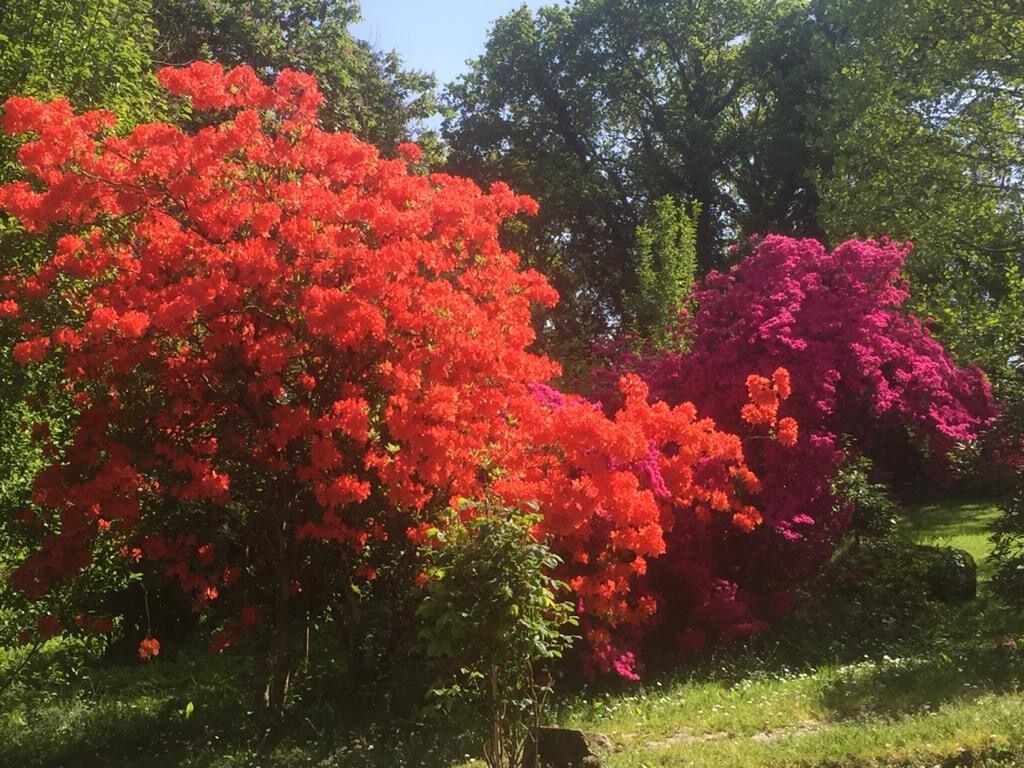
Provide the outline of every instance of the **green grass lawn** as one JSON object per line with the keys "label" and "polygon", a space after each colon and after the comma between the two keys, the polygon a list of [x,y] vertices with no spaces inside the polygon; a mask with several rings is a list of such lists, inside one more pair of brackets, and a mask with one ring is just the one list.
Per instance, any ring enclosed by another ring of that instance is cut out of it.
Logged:
{"label": "green grass lawn", "polygon": [[[772,638],[723,652],[699,669],[614,690],[583,690],[558,703],[552,714],[559,723],[601,735],[602,764],[614,768],[653,766],[754,766],[844,768],[867,766],[1024,766],[1024,655],[1001,644],[1008,635],[1024,640],[1024,620],[996,605],[983,583],[977,600],[946,608],[934,625],[909,642],[858,659],[820,658],[797,664],[771,651]],[[397,723],[387,728],[338,730],[337,722],[353,722],[344,691],[325,686],[300,692],[301,701],[280,732],[269,737],[256,726],[245,694],[248,666],[239,656],[210,657],[198,651],[144,666],[99,665],[83,650],[52,643],[28,669],[28,675],[0,695],[0,766],[308,766],[467,766],[458,738],[427,724]],[[986,575],[987,525],[997,512],[990,503],[949,502],[906,509],[899,530],[914,541],[962,547],[977,558],[982,576]],[[0,651],[0,681],[24,651]]]}
{"label": "green grass lawn", "polygon": [[578,702],[569,709],[567,720],[576,727],[605,735],[611,743],[604,758],[607,766],[800,766],[937,765],[968,753],[993,765],[1024,765],[1024,702],[1019,665],[1007,658],[979,660],[950,658],[931,661],[924,659],[888,659],[825,667],[801,674],[759,675],[734,684],[691,681],[649,686],[630,695]]}
{"label": "green grass lawn", "polygon": [[991,525],[998,516],[997,501],[958,501],[954,500],[913,506],[905,510],[899,521],[899,531],[918,543],[960,548],[970,553],[978,563],[980,579],[988,576],[986,557],[991,549],[990,535]]}

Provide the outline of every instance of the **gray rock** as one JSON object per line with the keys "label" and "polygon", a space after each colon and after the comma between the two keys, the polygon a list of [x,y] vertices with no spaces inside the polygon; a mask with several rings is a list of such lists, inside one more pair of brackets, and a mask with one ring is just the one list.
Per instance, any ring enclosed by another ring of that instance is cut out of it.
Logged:
{"label": "gray rock", "polygon": [[541,727],[538,733],[536,753],[528,743],[523,762],[524,768],[538,768],[542,766],[549,768],[599,768],[600,762],[591,747],[591,739],[581,731],[572,729],[552,727]]}
{"label": "gray rock", "polygon": [[977,593],[977,565],[971,554],[962,549],[947,547],[936,547],[920,546],[921,550],[929,562],[926,578],[932,597],[945,603],[963,602],[973,599]]}

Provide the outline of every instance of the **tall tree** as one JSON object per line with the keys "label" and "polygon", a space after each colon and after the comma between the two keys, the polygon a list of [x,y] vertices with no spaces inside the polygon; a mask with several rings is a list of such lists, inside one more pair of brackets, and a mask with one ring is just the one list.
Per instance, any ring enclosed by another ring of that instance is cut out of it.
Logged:
{"label": "tall tree", "polygon": [[553,337],[588,338],[637,326],[630,309],[646,299],[643,249],[636,234],[657,200],[666,195],[700,206],[696,230],[697,274],[730,263],[725,244],[748,235],[773,233],[810,236],[836,244],[848,238],[885,235],[917,244],[905,267],[914,287],[915,307],[961,362],[982,364],[1003,393],[1020,386],[1024,307],[1024,66],[1024,16],[1006,0],[730,0],[723,2],[648,0],[577,0],[568,6],[516,11],[496,23],[485,53],[448,93],[455,114],[445,125],[454,168],[484,178],[504,176],[539,199],[543,212],[528,230],[517,232],[518,245],[551,273],[565,300],[546,326]]}
{"label": "tall tree", "polygon": [[636,273],[638,290],[625,307],[630,325],[636,329],[642,339],[658,344],[668,343],[673,336],[679,311],[683,308],[696,276],[696,227],[694,221],[699,215],[699,210],[691,213],[684,204],[678,203],[669,195],[654,201],[651,212],[636,228]]}
{"label": "tall tree", "polygon": [[[454,169],[481,177],[506,177],[539,199],[542,213],[517,243],[551,274],[565,301],[552,325],[559,335],[588,338],[630,324],[629,307],[643,284],[644,255],[636,230],[652,213],[656,201],[668,195],[693,207],[698,272],[726,264],[724,244],[751,228],[817,236],[816,205],[800,124],[794,125],[793,102],[806,103],[810,53],[789,43],[807,36],[801,2],[780,0],[728,0],[721,2],[650,0],[581,0],[569,6],[515,11],[496,22],[485,52],[461,81],[448,87],[448,100],[456,114],[444,124]],[[788,22],[788,38],[765,34]],[[822,77],[814,73],[815,92]]]}

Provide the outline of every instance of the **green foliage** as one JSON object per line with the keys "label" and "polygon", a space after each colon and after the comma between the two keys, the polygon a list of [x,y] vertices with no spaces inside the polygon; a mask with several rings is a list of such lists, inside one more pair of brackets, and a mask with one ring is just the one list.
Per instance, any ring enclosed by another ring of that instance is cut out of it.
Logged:
{"label": "green foliage", "polygon": [[629,323],[631,311],[643,305],[640,232],[658,200],[668,196],[692,206],[697,276],[728,263],[725,245],[750,232],[820,236],[814,182],[818,151],[808,146],[807,134],[818,121],[816,98],[822,94],[827,74],[814,54],[814,25],[804,3],[793,0],[740,0],[689,4],[659,0],[580,0],[566,5],[514,11],[496,22],[484,53],[460,81],[449,86],[446,100],[455,114],[446,121],[444,133],[451,146],[450,163],[454,170],[486,179],[502,178],[540,200],[541,211],[514,243],[552,278],[563,300],[550,319],[546,342],[568,356],[567,339],[588,340]]}
{"label": "green foliage", "polygon": [[565,587],[548,575],[559,563],[559,559],[531,534],[538,516],[524,515],[484,502],[477,504],[463,502],[478,515],[463,527],[456,522],[447,532],[435,534],[441,545],[433,551],[426,596],[418,612],[423,624],[420,634],[428,653],[444,669],[434,693],[441,707],[474,733],[491,768],[515,768],[520,765],[527,745],[535,736],[552,683],[546,664],[560,658],[573,642],[565,627],[575,624],[572,605],[556,599]]}
{"label": "green foliage", "polygon": [[1024,471],[1020,471],[1024,462],[1024,399],[1020,399],[1004,414],[1005,446],[1007,450],[1001,457],[1016,467],[1017,473],[1004,492],[1000,507],[1000,515],[992,523],[993,560],[994,564],[993,586],[1000,597],[1017,611],[1024,612]]}
{"label": "green foliage", "polygon": [[[162,114],[161,90],[152,74],[150,56],[157,32],[148,18],[149,0],[86,0],[70,3],[59,0],[42,0],[38,2],[9,4],[0,15],[0,104],[12,95],[29,95],[44,99],[67,97],[80,109],[107,108],[128,125]],[[26,389],[48,383],[36,381],[11,359],[8,339],[14,335],[0,332],[0,508],[5,508],[14,497],[23,498],[27,481],[39,461],[25,426],[40,415],[21,398]],[[12,219],[0,213],[0,260],[5,263],[15,260],[31,266],[52,248],[52,241],[26,236]],[[6,135],[0,138],[0,183],[14,179],[17,165],[13,154],[19,142]],[[60,375],[58,370],[49,369],[50,385]],[[8,321],[0,321],[0,330],[6,330]]]}
{"label": "green foliage", "polygon": [[696,278],[696,237],[695,220],[699,214],[699,204],[694,204],[692,213],[682,204],[667,195],[653,202],[651,210],[636,230],[636,291],[624,298],[623,303],[632,319],[632,328],[640,337],[658,344],[666,342],[675,326],[679,313]]}
{"label": "green foliage", "polygon": [[629,0],[578,0],[563,6],[516,10],[496,22],[486,49],[467,75],[447,89],[453,114],[444,125],[454,169],[482,179],[504,178],[541,201],[541,213],[513,243],[553,278],[563,301],[541,326],[545,343],[566,358],[576,352],[568,340],[588,340],[630,326],[631,314],[644,308],[643,249],[634,247],[652,202],[667,196],[700,204],[694,227],[698,274],[729,264],[725,244],[752,234],[795,234],[832,242],[885,235],[917,244],[908,262],[916,310],[961,362],[982,365],[1001,396],[1020,395],[1024,306],[1024,126],[1024,34],[1015,7],[1001,0],[925,0],[910,2],[883,0],[739,0],[694,4]]}
{"label": "green foliage", "polygon": [[[970,646],[997,644],[1024,631],[1024,625],[993,601],[989,577],[992,548],[986,534],[997,512],[991,503],[946,499],[941,502],[895,510],[897,525],[878,535],[847,542],[798,595],[795,609],[764,642],[772,645],[789,664],[796,660],[825,659],[854,660],[865,654],[952,654]],[[978,594],[973,600],[956,594],[964,576],[971,578],[971,559],[977,564]]]}
{"label": "green foliage", "polygon": [[156,38],[156,31],[148,16],[149,0],[39,0],[35,2],[8,3],[0,17],[0,104],[11,95],[29,95],[41,98],[68,97],[79,109],[106,108],[131,123],[154,117],[159,103],[159,87],[153,74],[150,57]]}
{"label": "green foliage", "polygon": [[871,479],[872,461],[864,456],[852,456],[842,465],[831,481],[831,491],[836,499],[837,514],[848,513],[851,521],[849,529],[858,540],[863,536],[878,538],[891,532],[896,521],[897,506],[892,499],[886,486]]}
{"label": "green foliage", "polygon": [[828,563],[814,582],[801,592],[797,611],[785,630],[793,633],[794,641],[815,646],[832,643],[834,652],[846,658],[855,658],[862,653],[886,649],[921,636],[936,622],[941,610],[940,603],[931,596],[930,577],[932,562],[918,546],[894,537],[885,537],[845,548]]}
{"label": "green foliage", "polygon": [[[414,584],[423,562],[418,547],[406,537],[405,528],[392,522],[387,539],[367,542],[358,556],[359,567],[365,573],[373,573],[373,578],[349,578],[347,570],[342,580],[331,587],[338,596],[330,608],[330,629],[337,637],[345,685],[353,702],[358,701],[364,712],[378,720],[412,715],[423,700],[432,682],[423,646],[418,637],[420,623],[416,614],[423,594]],[[323,575],[324,580],[338,582],[338,573],[329,572]]]}
{"label": "green foliage", "polygon": [[1005,500],[1003,506],[1003,514],[996,522],[994,528],[994,539],[995,547],[993,555],[996,565],[996,570],[993,580],[994,586],[999,595],[1009,604],[1020,610],[1024,609],[1024,482],[1019,482]]}
{"label": "green foliage", "polygon": [[326,100],[320,119],[327,130],[348,130],[384,149],[393,150],[398,143],[408,140],[410,128],[418,131],[428,159],[438,160],[440,151],[435,135],[423,130],[422,120],[436,112],[433,75],[404,69],[397,53],[378,53],[351,35],[347,28],[361,17],[355,0],[43,0],[11,4],[0,17],[0,102],[14,94],[44,98],[67,97],[79,109],[103,107],[117,113],[123,127],[170,115],[153,73],[161,66],[181,66],[197,60],[216,60],[227,66],[246,64],[269,77],[287,67],[315,75]]}

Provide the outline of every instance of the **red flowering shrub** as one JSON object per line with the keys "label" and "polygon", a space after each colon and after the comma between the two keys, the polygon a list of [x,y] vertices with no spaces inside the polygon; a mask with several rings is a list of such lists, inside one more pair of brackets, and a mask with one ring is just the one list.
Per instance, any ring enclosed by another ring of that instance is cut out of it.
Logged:
{"label": "red flowering shrub", "polygon": [[[66,449],[50,446],[56,460],[38,478],[26,524],[38,532],[41,545],[13,575],[18,587],[36,596],[87,568],[96,546],[119,548],[127,563],[159,569],[191,595],[194,611],[215,611],[222,624],[210,643],[214,651],[251,638],[272,662],[268,699],[283,704],[298,624],[351,598],[354,583],[373,581],[377,572],[364,556],[377,543],[443,525],[453,499],[497,493],[511,501],[536,500],[542,504],[544,534],[553,534],[600,666],[630,667],[623,650],[657,611],[659,596],[646,579],[647,562],[665,553],[665,538],[690,517],[750,531],[761,518],[744,498],[758,486],[736,437],[719,431],[690,406],[649,405],[645,386],[635,378],[624,379],[625,406],[611,419],[579,399],[541,396],[557,365],[529,352],[531,303],[557,300],[544,278],[501,249],[496,234],[502,220],[536,205],[497,183],[486,194],[466,179],[409,173],[419,150],[406,144],[399,159],[386,159],[350,135],[326,133],[315,126],[320,95],[312,78],[285,70],[267,87],[246,67],[225,74],[216,64],[160,72],[162,84],[220,118],[191,136],[168,124],[141,125],[123,137],[108,134],[114,119],[103,111],[75,115],[68,103],[13,98],[4,106],[3,127],[8,134],[33,134],[17,154],[30,179],[0,188],[0,205],[35,233],[52,228],[67,232],[39,270],[0,275],[0,299],[9,324],[22,334],[13,354],[22,365],[59,360],[77,411]],[[750,419],[773,428],[780,390],[754,381]],[[157,654],[159,643],[148,637],[138,649],[143,659]],[[786,441],[796,427],[779,422],[779,438]]]}
{"label": "red flowering shrub", "polygon": [[960,369],[920,321],[899,309],[909,295],[899,272],[909,247],[885,242],[848,242],[829,252],[816,241],[770,236],[757,243],[750,254],[728,274],[711,273],[693,293],[698,309],[684,327],[685,353],[622,357],[617,368],[639,372],[650,386],[652,396],[671,402],[691,401],[726,429],[742,434],[740,410],[748,397],[757,403],[757,391],[746,391],[734,374],[738,369],[769,370],[782,365],[793,375],[793,398],[786,404],[800,428],[779,422],[779,441],[747,441],[747,460],[764,484],[758,505],[767,524],[758,535],[738,542],[728,534],[715,544],[702,545],[703,551],[719,550],[712,573],[733,573],[740,588],[762,583],[770,572],[798,574],[826,553],[828,535],[844,531],[848,516],[831,495],[829,483],[842,458],[843,438],[891,477],[915,478],[925,471],[933,481],[946,471],[948,452],[957,442],[973,440],[996,413],[989,386],[979,369]]}

